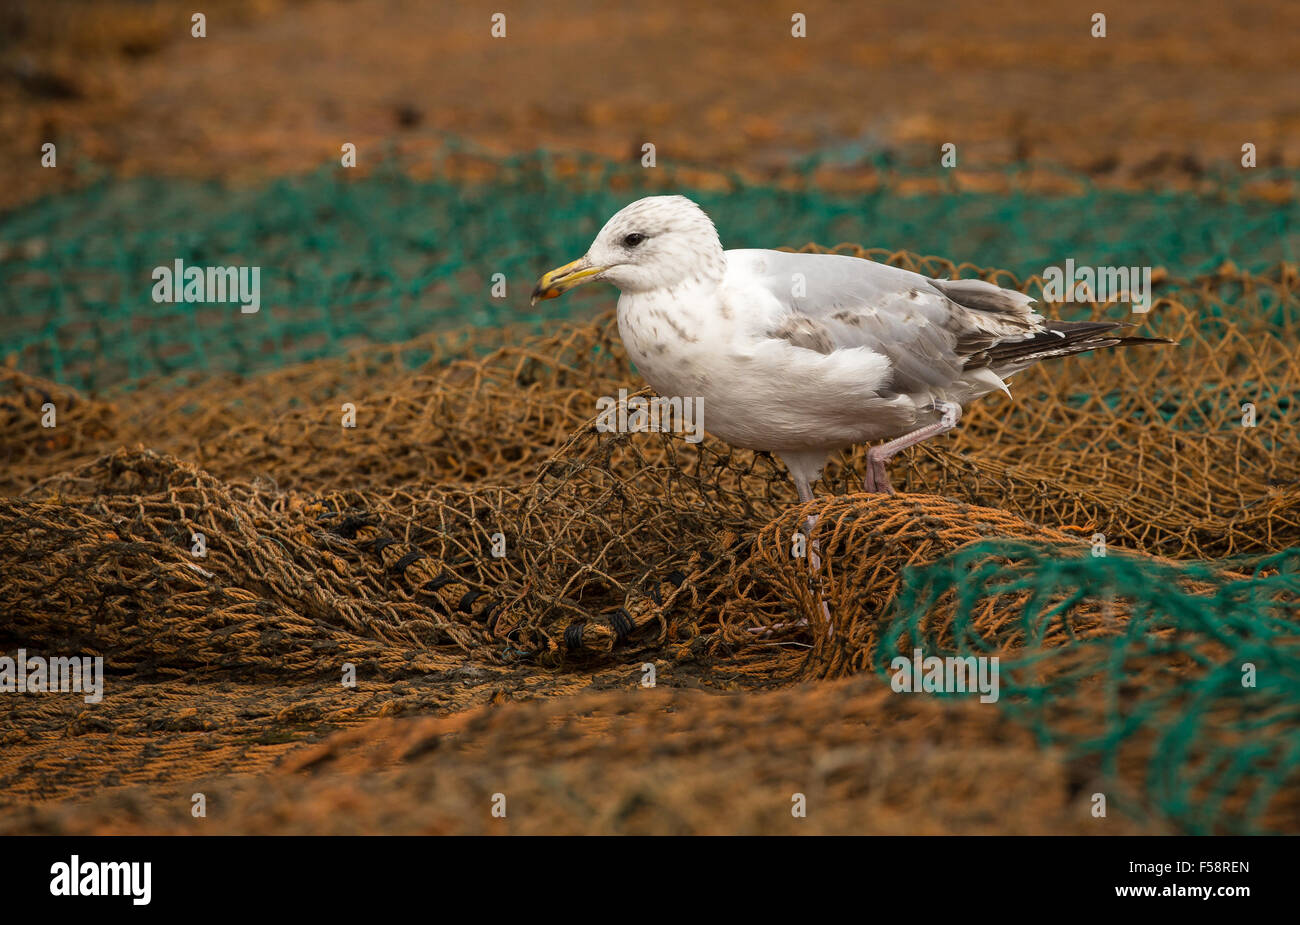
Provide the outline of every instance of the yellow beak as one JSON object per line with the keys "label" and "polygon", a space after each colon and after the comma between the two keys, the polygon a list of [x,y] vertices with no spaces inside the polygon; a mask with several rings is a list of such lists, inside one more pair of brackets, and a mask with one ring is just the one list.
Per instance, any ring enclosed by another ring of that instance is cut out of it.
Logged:
{"label": "yellow beak", "polygon": [[589,281],[609,268],[602,266],[594,266],[586,256],[548,272],[539,279],[533,292],[530,304],[534,305],[540,300],[555,298],[567,291]]}

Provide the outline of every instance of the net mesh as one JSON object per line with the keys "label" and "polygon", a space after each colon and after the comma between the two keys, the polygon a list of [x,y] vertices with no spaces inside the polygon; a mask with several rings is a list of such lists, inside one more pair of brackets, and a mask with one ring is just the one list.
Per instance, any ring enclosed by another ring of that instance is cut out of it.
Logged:
{"label": "net mesh", "polygon": [[[404,341],[436,327],[538,325],[524,298],[541,271],[581,254],[608,216],[639,195],[667,192],[691,195],[714,217],[729,248],[851,241],[874,247],[904,243],[921,254],[964,254],[963,270],[996,265],[1027,278],[1069,256],[1082,266],[1145,266],[1183,277],[1216,270],[1231,258],[1252,273],[1300,260],[1300,212],[1293,174],[1271,168],[1204,178],[1201,185],[1159,193],[1098,186],[1066,170],[924,170],[896,165],[882,155],[855,161],[852,185],[842,189],[835,166],[815,159],[772,177],[668,165],[649,170],[596,158],[539,153],[502,159],[450,137],[431,164],[405,164],[396,154],[368,175],[333,168],[245,188],[166,177],[105,178],[81,190],[10,210],[0,222],[0,355],[26,371],[87,389],[106,390],[154,378],[220,372],[260,373],[318,357],[339,356],[358,344]],[[260,267],[261,308],[251,317],[228,305],[153,301],[154,270],[181,266]],[[601,293],[576,292],[546,311],[590,318],[605,304]],[[1272,317],[1280,302],[1257,305]]]}
{"label": "net mesh", "polygon": [[[897,496],[860,494],[861,449],[832,462],[812,503],[800,506],[781,466],[768,456],[664,434],[604,434],[594,427],[595,400],[637,383],[609,313],[532,333],[525,327],[458,330],[247,375],[92,393],[11,367],[0,379],[0,446],[4,455],[0,590],[11,608],[0,630],[0,651],[86,652],[107,658],[109,695],[93,709],[69,697],[11,700],[0,765],[8,831],[153,830],[183,827],[196,780],[226,795],[219,831],[264,831],[272,804],[290,831],[337,830],[337,805],[353,807],[357,830],[478,831],[488,824],[477,800],[507,786],[531,806],[513,831],[785,831],[791,790],[834,798],[845,814],[819,831],[1096,831],[1092,794],[1112,799],[1106,831],[1293,831],[1300,791],[1296,611],[1300,510],[1292,413],[1300,377],[1295,266],[1259,272],[1218,265],[1209,273],[1164,276],[1140,332],[1177,339],[1179,347],[1106,352],[1031,369],[1014,379],[1015,406],[995,395],[971,407],[953,436],[910,450],[893,465]],[[997,705],[892,693],[892,660],[920,648],[927,655],[999,655],[1005,684]],[[1042,281],[908,254],[839,248],[938,276],[977,275],[1032,292]],[[813,512],[820,569],[794,554],[795,533]],[[742,700],[685,690],[629,693],[649,664],[662,687],[748,692]],[[614,782],[608,798],[551,800],[594,777]],[[433,748],[446,786],[408,815],[413,795],[428,790]],[[391,727],[367,722],[407,712],[455,714]],[[343,663],[357,666],[357,688],[339,686]],[[501,706],[520,699],[551,699],[543,710]],[[109,786],[88,808],[64,802]],[[57,427],[41,426],[43,406],[57,409]]]}

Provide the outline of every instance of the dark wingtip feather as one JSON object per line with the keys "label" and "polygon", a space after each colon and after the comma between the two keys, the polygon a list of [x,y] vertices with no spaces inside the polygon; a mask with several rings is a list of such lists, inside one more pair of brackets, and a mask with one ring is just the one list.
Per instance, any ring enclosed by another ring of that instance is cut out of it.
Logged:
{"label": "dark wingtip feather", "polygon": [[1146,344],[1176,344],[1170,339],[1127,336],[1114,333],[1118,328],[1135,327],[1132,323],[1113,321],[1088,321],[1072,322],[1049,320],[1044,323],[1045,331],[1024,340],[999,343],[968,359],[966,366],[989,366],[1008,375],[1012,367],[1021,369],[1046,359],[1070,356],[1099,349]]}

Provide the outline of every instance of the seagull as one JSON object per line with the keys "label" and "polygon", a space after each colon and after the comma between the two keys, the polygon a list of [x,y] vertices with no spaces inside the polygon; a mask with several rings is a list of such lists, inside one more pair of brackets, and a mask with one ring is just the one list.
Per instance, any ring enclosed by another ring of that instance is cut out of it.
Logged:
{"label": "seagull", "polygon": [[955,428],[966,405],[995,391],[1010,395],[1006,379],[1044,360],[1110,347],[1172,341],[1122,336],[1120,321],[1051,321],[1034,312],[1030,296],[975,279],[938,279],[857,257],[757,249],[724,250],[714,223],[696,203],[679,194],[638,199],[610,217],[583,257],[543,274],[532,295],[532,304],[600,279],[621,290],[616,309],[620,337],[637,369],[660,396],[702,399],[707,431],[729,444],[778,456],[787,468],[802,503],[813,500],[812,486],[832,454],[857,444],[886,441],[868,449],[864,490],[875,493],[893,492],[886,465],[900,451]]}

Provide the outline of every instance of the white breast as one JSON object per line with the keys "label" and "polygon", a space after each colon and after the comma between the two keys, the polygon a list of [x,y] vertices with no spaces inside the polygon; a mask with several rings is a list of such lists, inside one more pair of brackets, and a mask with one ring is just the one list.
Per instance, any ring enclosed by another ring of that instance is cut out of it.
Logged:
{"label": "white breast", "polygon": [[638,371],[661,396],[703,399],[703,425],[707,431],[735,446],[776,452],[839,448],[904,432],[916,424],[916,407],[907,399],[881,397],[877,390],[889,377],[888,359],[863,348],[837,351],[827,356],[768,336],[784,309],[766,290],[731,278],[718,287],[622,294],[618,302],[618,319],[621,338]]}

